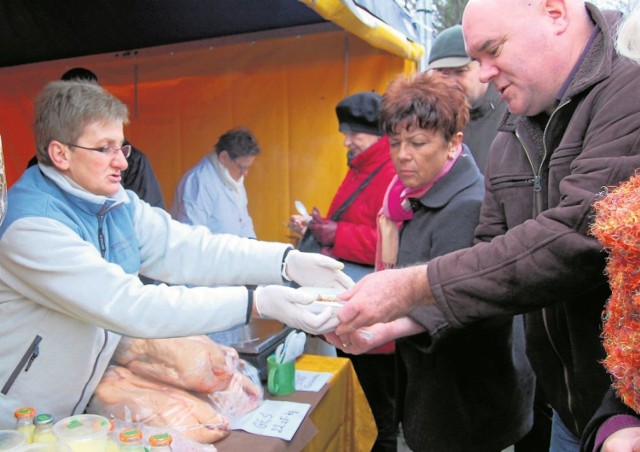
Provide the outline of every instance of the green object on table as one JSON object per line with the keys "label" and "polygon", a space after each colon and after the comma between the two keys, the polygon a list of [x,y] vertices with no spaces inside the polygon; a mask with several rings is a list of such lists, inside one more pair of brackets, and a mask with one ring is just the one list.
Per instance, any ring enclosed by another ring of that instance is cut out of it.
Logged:
{"label": "green object on table", "polygon": [[291,394],[295,392],[295,360],[281,363],[277,362],[275,355],[271,355],[267,358],[268,370],[267,387],[269,392],[274,395],[282,396]]}

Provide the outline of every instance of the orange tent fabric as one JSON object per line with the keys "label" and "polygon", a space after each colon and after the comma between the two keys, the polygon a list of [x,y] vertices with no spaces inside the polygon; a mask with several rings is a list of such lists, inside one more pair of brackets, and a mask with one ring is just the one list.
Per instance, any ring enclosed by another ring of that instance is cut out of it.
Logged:
{"label": "orange tent fabric", "polygon": [[182,174],[213,148],[218,136],[232,126],[243,125],[254,131],[262,150],[245,181],[249,199],[249,206],[259,240],[291,241],[285,224],[294,211],[293,202],[298,198],[310,208],[316,205],[324,214],[346,170],[346,153],[337,125],[334,107],[345,95],[367,90],[383,93],[389,81],[399,73],[415,70],[415,64],[375,48],[346,32],[325,26],[296,30],[292,33],[248,35],[122,53],[61,60],[0,69],[0,129],[3,139],[8,185],[18,178],[35,152],[31,130],[33,98],[48,81],[58,79],[63,72],[74,66],[84,66],[97,73],[101,85],[129,105],[131,122],[124,131],[128,139],[147,154],[161,183],[167,205],[171,206],[174,190]]}

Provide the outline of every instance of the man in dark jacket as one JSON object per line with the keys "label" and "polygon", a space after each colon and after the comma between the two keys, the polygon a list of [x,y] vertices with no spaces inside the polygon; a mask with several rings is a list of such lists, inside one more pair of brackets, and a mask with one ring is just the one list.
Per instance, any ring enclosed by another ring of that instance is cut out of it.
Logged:
{"label": "man in dark jacket", "polygon": [[497,92],[492,85],[479,79],[480,67],[479,63],[468,56],[465,49],[462,29],[461,25],[456,25],[442,31],[436,38],[430,51],[428,69],[433,69],[447,76],[463,90],[470,106],[470,120],[464,130],[464,142],[469,148],[480,169],[484,174],[490,146],[497,133],[499,121],[506,111],[506,105],[501,101]]}
{"label": "man in dark jacket", "polygon": [[359,336],[358,327],[393,320],[424,304],[437,306],[443,318],[441,329],[460,328],[479,319],[526,313],[527,351],[537,378],[554,410],[551,450],[580,450],[579,438],[610,385],[610,379],[600,363],[605,354],[600,340],[601,314],[610,292],[604,271],[606,255],[601,246],[589,233],[593,204],[604,187],[616,185],[629,178],[640,165],[640,106],[636,100],[640,89],[640,69],[616,56],[613,43],[614,27],[621,15],[602,12],[580,0],[471,0],[464,11],[463,28],[468,54],[481,63],[481,80],[493,83],[509,110],[492,145],[485,176],[486,189],[475,246],[433,259],[429,264],[371,274],[341,297],[349,300],[338,316],[342,322],[336,332],[347,345]]}
{"label": "man in dark jacket", "polygon": [[[125,188],[133,191],[143,200],[155,207],[166,208],[160,185],[155,175],[154,171],[148,158],[145,154],[134,146],[132,146],[131,153],[127,159],[128,165],[127,169],[122,172],[122,184]],[[125,144],[130,144],[126,139]]]}
{"label": "man in dark jacket", "polygon": [[[464,91],[469,105],[470,120],[464,130],[464,142],[469,148],[481,171],[485,174],[490,146],[497,134],[499,122],[506,112],[506,105],[500,98],[494,86],[488,82],[480,80],[480,63],[470,58],[467,54],[461,25],[455,25],[440,32],[436,38],[430,51],[428,68],[436,71],[446,76]],[[551,410],[541,390],[538,386],[536,397],[534,416],[535,416],[534,426],[526,437],[517,443],[514,448],[515,452],[536,452],[548,450],[551,425]]]}

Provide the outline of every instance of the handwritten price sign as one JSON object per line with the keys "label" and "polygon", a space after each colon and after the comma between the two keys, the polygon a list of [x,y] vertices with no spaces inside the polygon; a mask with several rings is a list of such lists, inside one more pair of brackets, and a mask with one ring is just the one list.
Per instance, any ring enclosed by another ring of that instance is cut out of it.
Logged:
{"label": "handwritten price sign", "polygon": [[295,402],[265,400],[257,409],[237,420],[232,427],[234,429],[241,429],[251,433],[260,435],[280,438],[288,441],[292,439],[310,408],[310,404],[299,403]]}
{"label": "handwritten price sign", "polygon": [[295,390],[300,391],[319,392],[322,388],[333,376],[333,374],[328,372],[315,372],[299,370],[295,370]]}

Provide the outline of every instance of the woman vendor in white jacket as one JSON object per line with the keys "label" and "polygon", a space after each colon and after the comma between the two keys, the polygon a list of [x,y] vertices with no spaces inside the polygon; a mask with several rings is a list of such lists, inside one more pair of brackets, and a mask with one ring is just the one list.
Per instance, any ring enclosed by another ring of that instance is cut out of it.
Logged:
{"label": "woman vendor in white jacket", "polygon": [[[95,84],[75,81],[56,81],[47,85],[36,100],[34,131],[39,165],[29,168],[9,191],[7,215],[0,227],[0,416],[0,430],[14,427],[13,411],[27,404],[58,419],[83,412],[122,335],[143,338],[159,338],[195,335],[224,330],[249,321],[252,316],[270,317],[315,334],[333,330],[337,322],[329,310],[315,316],[302,306],[313,301],[313,296],[282,285],[288,279],[304,286],[347,287],[351,280],[341,272],[342,264],[325,256],[298,252],[286,244],[262,242],[223,234],[213,235],[205,227],[192,227],[173,221],[167,213],[144,202],[121,186],[121,172],[126,169],[130,147],[124,144],[123,126],[128,120],[127,106]],[[173,285],[142,285],[138,273]],[[269,285],[249,291],[244,285]]]}

